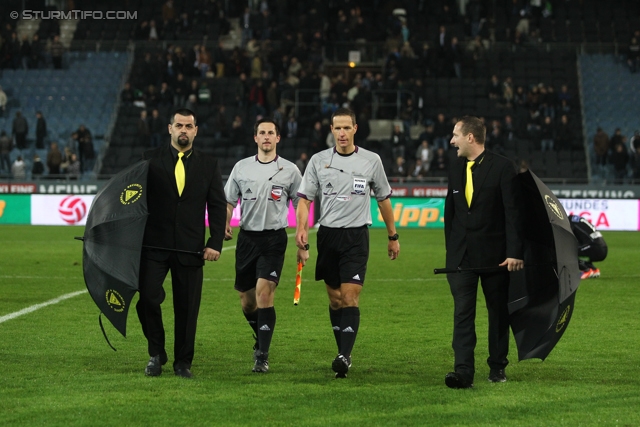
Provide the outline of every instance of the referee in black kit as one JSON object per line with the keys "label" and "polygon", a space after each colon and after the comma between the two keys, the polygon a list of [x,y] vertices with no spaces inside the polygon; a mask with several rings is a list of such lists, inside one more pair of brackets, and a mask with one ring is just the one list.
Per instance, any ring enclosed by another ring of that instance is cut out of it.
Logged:
{"label": "referee in black kit", "polygon": [[[274,306],[274,294],[280,278],[287,246],[288,207],[291,200],[296,208],[298,201],[297,193],[302,177],[296,165],[278,156],[275,149],[280,139],[280,130],[276,123],[269,119],[263,119],[254,124],[254,139],[257,145],[257,154],[239,161],[234,167],[225,186],[225,194],[227,202],[227,219],[225,240],[232,239],[232,229],[230,223],[234,209],[240,198],[241,219],[236,251],[236,272],[235,289],[239,292],[243,313],[255,333],[254,360],[253,372],[267,372],[269,368],[268,358],[270,346],[276,322],[276,314]],[[308,259],[308,250],[298,249],[297,259]]]}
{"label": "referee in black kit", "polygon": [[379,155],[354,145],[354,136],[357,130],[355,114],[350,109],[340,108],[332,116],[331,130],[336,140],[336,146],[318,153],[311,157],[298,192],[296,245],[301,249],[308,248],[308,218],[310,203],[316,198],[320,200],[320,226],[317,236],[318,255],[315,278],[325,282],[330,302],[329,315],[339,353],[331,364],[337,378],[345,378],[351,365],[351,354],[356,338],[360,321],[359,298],[365,278],[369,253],[369,227],[372,223],[370,207],[370,196],[372,191],[376,199],[389,236],[388,255],[392,261],[398,257],[400,247],[390,200],[391,190]]}

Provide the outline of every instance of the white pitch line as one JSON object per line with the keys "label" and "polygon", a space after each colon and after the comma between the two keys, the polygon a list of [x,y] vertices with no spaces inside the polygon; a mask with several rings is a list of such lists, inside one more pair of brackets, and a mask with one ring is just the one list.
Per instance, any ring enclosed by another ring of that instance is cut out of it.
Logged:
{"label": "white pitch line", "polygon": [[[89,292],[86,290],[78,291],[63,295],[54,299],[38,304],[33,305],[16,312],[5,315],[0,317],[0,323],[7,321],[43,308],[50,305],[56,304],[65,300]],[[29,276],[10,276],[2,275],[0,278],[21,279],[34,279],[43,278],[45,277]],[[222,248],[222,251],[235,249],[237,245]],[[294,237],[295,233],[291,234],[288,234],[288,237]],[[51,279],[50,275],[47,279]]]}
{"label": "white pitch line", "polygon": [[16,312],[0,317],[0,323],[7,321],[32,312],[50,305],[56,304],[67,299],[89,292],[87,290],[83,290],[66,294],[43,303],[33,305]]}

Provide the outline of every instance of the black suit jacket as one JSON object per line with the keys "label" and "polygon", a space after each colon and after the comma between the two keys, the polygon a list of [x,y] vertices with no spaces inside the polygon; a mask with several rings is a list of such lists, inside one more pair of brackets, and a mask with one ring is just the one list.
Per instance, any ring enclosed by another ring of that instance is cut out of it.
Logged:
{"label": "black suit jacket", "polygon": [[519,186],[516,177],[516,168],[513,161],[485,149],[484,158],[473,171],[474,190],[470,208],[465,197],[466,171],[466,159],[458,158],[450,164],[449,186],[445,204],[445,222],[446,262],[447,268],[458,268],[466,252],[471,267],[496,267],[508,257],[512,258],[523,259],[522,229],[522,218]]}
{"label": "black suit jacket", "polygon": [[[194,149],[186,169],[185,187],[181,196],[179,196],[175,177],[175,160],[169,144],[147,151],[143,155],[143,159],[150,159],[147,189],[147,199],[149,214],[145,230],[143,245],[191,251],[202,251],[205,246],[221,252],[226,222],[226,205],[220,169],[216,159]],[[202,256],[178,253],[178,258],[181,264],[189,266],[203,265]],[[146,256],[162,261],[170,256],[170,251],[147,251]],[[205,208],[208,213],[210,236],[205,245]]]}

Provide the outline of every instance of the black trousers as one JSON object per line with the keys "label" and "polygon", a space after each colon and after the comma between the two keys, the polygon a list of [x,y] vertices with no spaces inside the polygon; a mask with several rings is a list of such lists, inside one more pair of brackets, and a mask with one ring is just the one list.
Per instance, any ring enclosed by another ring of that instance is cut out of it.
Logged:
{"label": "black trousers", "polygon": [[181,264],[175,254],[171,254],[166,260],[160,261],[146,257],[144,252],[141,259],[140,278],[140,298],[136,306],[143,332],[148,341],[148,351],[150,356],[161,355],[161,358],[166,357],[165,342],[165,332],[163,323],[161,306],[166,296],[163,286],[167,273],[171,270],[174,315],[175,319],[174,330],[174,368],[183,367],[190,368],[193,361],[197,321],[201,299],[203,276],[202,266],[185,266]]}
{"label": "black trousers", "polygon": [[447,277],[454,300],[454,326],[452,346],[454,351],[455,357],[454,367],[456,371],[472,381],[475,373],[474,352],[477,340],[475,329],[476,305],[478,282],[480,278],[488,312],[488,344],[489,356],[487,360],[490,369],[503,369],[508,365],[509,333],[508,295],[509,277],[508,272],[492,273],[461,272],[448,274]]}

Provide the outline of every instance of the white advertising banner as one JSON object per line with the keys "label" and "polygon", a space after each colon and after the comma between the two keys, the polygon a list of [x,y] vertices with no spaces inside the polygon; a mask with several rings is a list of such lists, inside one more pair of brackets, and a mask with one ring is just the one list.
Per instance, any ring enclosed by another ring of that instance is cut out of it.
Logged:
{"label": "white advertising banner", "polygon": [[31,225],[85,225],[87,217],[94,195],[31,195]]}
{"label": "white advertising banner", "polygon": [[615,230],[640,231],[640,200],[600,199],[559,199],[568,215],[578,215],[584,217],[588,220],[600,231],[607,230]]}

